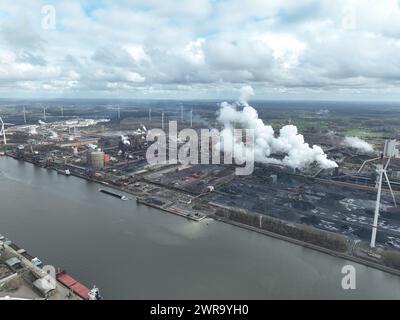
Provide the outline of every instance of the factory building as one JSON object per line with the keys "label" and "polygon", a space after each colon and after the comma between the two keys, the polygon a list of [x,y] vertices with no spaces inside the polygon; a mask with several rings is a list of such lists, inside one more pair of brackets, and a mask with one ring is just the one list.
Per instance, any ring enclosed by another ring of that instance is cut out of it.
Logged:
{"label": "factory building", "polygon": [[103,168],[104,166],[104,152],[99,149],[92,151],[88,151],[87,156],[87,162],[89,166],[95,170],[98,170]]}

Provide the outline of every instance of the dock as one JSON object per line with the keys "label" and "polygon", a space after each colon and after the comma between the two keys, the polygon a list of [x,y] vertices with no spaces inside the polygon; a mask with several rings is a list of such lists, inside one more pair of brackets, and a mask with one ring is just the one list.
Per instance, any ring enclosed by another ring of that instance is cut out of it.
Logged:
{"label": "dock", "polygon": [[202,215],[193,214],[192,212],[188,211],[181,210],[178,208],[170,206],[158,205],[154,203],[151,202],[145,198],[137,197],[136,200],[137,203],[146,205],[172,214],[192,220],[198,222],[206,218],[206,216]]}
{"label": "dock", "polygon": [[[33,256],[18,246],[2,236],[0,236],[4,240],[0,240],[0,300],[85,300],[89,299],[90,290],[65,273],[56,273],[55,278],[33,262]],[[73,279],[74,283],[69,287],[67,279]]]}

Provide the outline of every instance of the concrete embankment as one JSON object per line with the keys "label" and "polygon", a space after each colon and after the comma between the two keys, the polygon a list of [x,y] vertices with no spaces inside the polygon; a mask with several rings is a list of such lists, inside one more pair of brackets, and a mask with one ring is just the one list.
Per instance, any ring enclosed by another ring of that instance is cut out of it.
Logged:
{"label": "concrete embankment", "polygon": [[[332,235],[341,237],[341,243],[339,248],[344,249],[340,251],[337,249],[330,248],[299,239],[297,239],[292,236],[288,236],[278,232],[270,231],[264,227],[268,224],[261,222],[261,224],[252,225],[248,223],[251,219],[244,222],[237,221],[231,215],[227,216],[228,211],[236,211],[233,209],[227,208],[214,203],[210,203],[217,208],[217,213],[213,218],[219,221],[262,234],[282,240],[317,251],[361,264],[395,275],[400,276],[400,270],[395,268],[390,267],[374,261],[357,257],[352,254],[352,249],[354,245],[353,241],[344,236],[334,234],[321,230],[317,232],[326,233],[325,239],[329,239]],[[248,213],[240,212],[239,215],[243,215],[242,218],[248,219]],[[328,245],[333,247],[338,245],[337,239]],[[260,215],[253,215],[253,222],[259,220]],[[264,216],[261,218],[271,221],[276,219]],[[281,230],[285,230],[284,224],[279,222],[282,228]],[[312,227],[309,227],[309,230],[316,229]],[[286,229],[289,230],[294,230],[292,229]]]}

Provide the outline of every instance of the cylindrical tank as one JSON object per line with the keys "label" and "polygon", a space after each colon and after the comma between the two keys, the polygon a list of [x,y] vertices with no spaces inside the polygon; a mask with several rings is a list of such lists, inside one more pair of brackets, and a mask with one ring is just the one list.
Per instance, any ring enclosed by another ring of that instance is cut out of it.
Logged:
{"label": "cylindrical tank", "polygon": [[104,166],[104,152],[99,150],[95,151],[89,151],[88,154],[88,162],[89,166],[96,170],[102,169]]}

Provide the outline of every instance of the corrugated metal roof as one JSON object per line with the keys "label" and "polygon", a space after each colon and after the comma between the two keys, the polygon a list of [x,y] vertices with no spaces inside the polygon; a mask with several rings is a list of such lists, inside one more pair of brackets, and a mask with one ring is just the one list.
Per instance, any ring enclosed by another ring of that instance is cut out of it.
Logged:
{"label": "corrugated metal roof", "polygon": [[77,283],[77,281],[66,273],[60,273],[62,274],[57,274],[57,280],[68,287],[70,287],[76,283]]}
{"label": "corrugated metal roof", "polygon": [[6,263],[7,265],[11,267],[12,267],[17,264],[21,263],[21,262],[18,258],[14,257],[11,258],[6,261]]}
{"label": "corrugated metal roof", "polygon": [[88,295],[90,291],[88,288],[78,282],[71,287],[72,290],[82,298],[84,299],[88,299]]}
{"label": "corrugated metal roof", "polygon": [[88,299],[88,295],[90,291],[89,289],[70,276],[65,272],[61,272],[56,275],[57,280],[64,285],[69,288],[75,293],[83,299]]}

